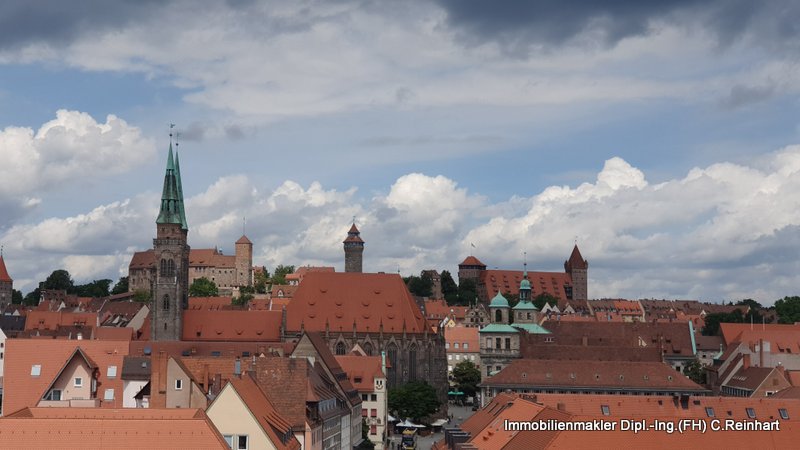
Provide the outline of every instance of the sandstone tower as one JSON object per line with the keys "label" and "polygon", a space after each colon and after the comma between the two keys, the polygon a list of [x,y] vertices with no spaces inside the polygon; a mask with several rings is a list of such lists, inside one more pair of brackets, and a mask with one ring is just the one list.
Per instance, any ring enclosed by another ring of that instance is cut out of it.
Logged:
{"label": "sandstone tower", "polygon": [[362,271],[363,252],[365,243],[360,237],[360,233],[354,222],[353,224],[348,232],[348,236],[343,242],[345,257],[345,272],[352,272],[361,273]]}
{"label": "sandstone tower", "polygon": [[172,143],[170,144],[162,194],[160,211],[156,221],[157,227],[157,236],[153,241],[157,270],[151,297],[151,339],[155,341],[179,341],[182,335],[182,314],[188,303],[188,291],[189,249],[187,242],[188,227],[185,216],[178,155],[173,159]]}
{"label": "sandstone tower", "polygon": [[569,259],[564,263],[565,271],[570,275],[572,282],[572,300],[588,300],[588,261],[584,260],[576,243]]}
{"label": "sandstone tower", "polygon": [[13,280],[9,275],[3,258],[2,249],[0,249],[0,307],[13,303],[12,302],[13,284]]}
{"label": "sandstone tower", "polygon": [[244,234],[240,239],[235,242],[235,263],[237,275],[237,280],[238,286],[253,286],[253,265],[252,261],[253,247],[252,243]]}

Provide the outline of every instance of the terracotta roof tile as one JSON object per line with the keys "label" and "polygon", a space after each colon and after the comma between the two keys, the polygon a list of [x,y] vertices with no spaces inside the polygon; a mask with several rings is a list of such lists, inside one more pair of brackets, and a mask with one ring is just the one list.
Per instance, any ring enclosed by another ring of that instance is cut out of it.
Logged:
{"label": "terracotta roof tile", "polygon": [[275,342],[281,340],[281,311],[219,310],[186,310],[183,314],[183,341],[256,341]]}
{"label": "terracotta roof tile", "polygon": [[231,378],[230,383],[258,423],[267,435],[274,446],[279,450],[298,450],[301,446],[299,442],[293,435],[285,444],[280,437],[293,430],[291,424],[285,420],[272,403],[267,396],[249,376],[244,376],[241,378]]}
{"label": "terracotta roof tile", "polygon": [[252,242],[248,239],[246,235],[242,235],[235,243],[236,244],[251,244],[252,246]]}
{"label": "terracotta roof tile", "polygon": [[[528,278],[531,284],[531,296],[535,297],[541,294],[548,294],[565,301],[567,298],[565,286],[570,286],[572,282],[570,275],[566,273],[554,272],[536,272],[528,271]],[[512,270],[500,270],[493,269],[481,271],[481,281],[486,287],[487,293],[490,297],[499,292],[512,295],[518,295],[520,283],[523,279],[523,272]]]}
{"label": "terracotta roof tile", "polygon": [[54,448],[70,450],[104,449],[109,448],[134,450],[143,448],[156,449],[190,448],[195,449],[228,449],[227,444],[202,410],[188,409],[108,409],[86,408],[29,408],[0,420],[0,440],[5,448]]}
{"label": "terracotta roof tile", "polygon": [[[460,353],[480,353],[479,336],[479,328],[473,327],[456,326],[445,328],[445,341],[450,344],[449,352]],[[459,348],[455,348],[455,343],[459,343]],[[464,345],[465,343],[469,345],[465,349]]]}
{"label": "terracotta roof tile", "polygon": [[386,378],[382,371],[381,361],[381,357],[375,356],[364,356],[340,355],[334,357],[346,374],[351,383],[361,393],[374,392],[374,382],[375,378]]}
{"label": "terracotta roof tile", "polygon": [[0,255],[0,282],[13,282],[13,281],[8,272],[2,255]]}
{"label": "terracotta roof tile", "polygon": [[410,333],[422,333],[427,327],[421,312],[399,275],[392,274],[344,273],[332,273],[319,272],[307,274],[292,300],[286,308],[287,314],[287,330],[297,332],[302,329],[313,331],[325,331],[327,325],[331,331],[341,331],[350,332],[354,329],[359,332],[377,332],[382,324],[384,333],[401,333],[404,328]]}
{"label": "terracotta roof tile", "polygon": [[487,266],[483,263],[477,258],[471,255],[467,257],[458,265],[461,266],[482,266],[485,268]]}
{"label": "terracotta roof tile", "polygon": [[446,301],[442,299],[437,300],[425,300],[425,313],[427,318],[440,320],[446,317],[452,317],[457,320],[463,321],[466,317],[469,307],[465,306],[447,305]]}

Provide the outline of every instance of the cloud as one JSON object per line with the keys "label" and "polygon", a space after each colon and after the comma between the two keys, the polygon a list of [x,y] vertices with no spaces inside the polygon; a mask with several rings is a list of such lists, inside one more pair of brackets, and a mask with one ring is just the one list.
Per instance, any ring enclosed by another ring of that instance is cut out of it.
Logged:
{"label": "cloud", "polygon": [[737,84],[731,87],[730,94],[721,101],[721,105],[725,108],[730,109],[735,109],[768,100],[775,94],[776,88],[774,84],[759,86],[749,86]]}
{"label": "cloud", "polygon": [[[800,146],[791,146],[749,163],[722,162],[692,169],[680,177],[657,183],[649,182],[644,171],[617,157],[608,159],[592,180],[573,186],[550,186],[530,197],[513,197],[497,204],[446,177],[412,173],[401,176],[383,191],[365,197],[354,188],[343,191],[326,188],[316,181],[305,186],[290,180],[273,189],[264,189],[258,181],[243,175],[223,177],[187,200],[190,245],[194,248],[220,247],[230,255],[246,221],[246,233],[254,243],[254,263],[272,268],[279,264],[343,266],[342,242],[354,216],[366,243],[364,270],[412,274],[428,268],[457,272],[457,263],[472,251],[491,267],[518,268],[526,251],[530,269],[560,272],[576,238],[584,256],[589,260],[590,297],[698,298],[704,300],[734,300],[751,296],[766,305],[786,295],[795,295],[800,277],[800,199],[794,194],[800,190]],[[152,193],[105,205],[74,217],[48,219],[36,224],[15,226],[0,236],[6,247],[6,263],[17,282],[27,289],[58,267],[66,267],[80,278],[115,277],[124,272],[132,251],[150,248],[159,194]]]}
{"label": "cloud", "polygon": [[460,31],[459,38],[471,45],[479,45],[488,42],[497,42],[508,51],[526,56],[535,49],[555,48],[568,44],[598,45],[613,46],[625,38],[645,36],[657,32],[665,24],[700,28],[716,37],[719,43],[727,44],[749,34],[776,44],[782,40],[796,46],[799,32],[795,23],[800,16],[800,8],[792,1],[749,2],[745,0],[726,1],[674,0],[651,2],[598,1],[586,0],[565,2],[551,1],[526,1],[486,2],[479,0],[438,0],[439,4],[447,11],[447,24]]}
{"label": "cloud", "polygon": [[21,127],[8,127],[0,131],[0,158],[4,161],[0,166],[0,212],[4,213],[0,228],[7,226],[24,211],[36,206],[42,193],[71,184],[91,182],[113,175],[124,173],[147,162],[154,155],[155,147],[152,141],[142,136],[141,131],[114,115],[107,115],[105,123],[98,122],[88,114],[76,111],[60,110],[56,114],[56,118],[44,124],[37,130]]}

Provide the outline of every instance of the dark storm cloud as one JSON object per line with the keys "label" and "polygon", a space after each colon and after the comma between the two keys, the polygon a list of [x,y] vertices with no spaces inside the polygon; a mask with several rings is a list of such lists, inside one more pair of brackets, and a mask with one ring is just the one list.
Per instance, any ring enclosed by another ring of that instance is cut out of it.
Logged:
{"label": "dark storm cloud", "polygon": [[121,26],[130,22],[146,18],[158,12],[163,1],[157,0],[91,0],[75,1],[53,0],[5,0],[0,3],[0,49],[13,48],[35,43],[43,43],[53,45],[61,45],[68,44],[78,37],[91,32],[102,31]]}
{"label": "dark storm cloud", "polygon": [[793,0],[781,0],[758,2],[747,0],[664,0],[652,1],[608,0],[578,0],[570,1],[548,0],[515,0],[492,2],[481,0],[437,0],[447,12],[449,25],[459,31],[466,43],[474,45],[489,41],[498,42],[508,50],[526,53],[536,47],[548,48],[562,45],[587,32],[592,33],[593,42],[612,45],[627,37],[647,34],[654,23],[665,22],[681,25],[698,25],[715,35],[721,44],[727,44],[747,32],[751,32],[761,38],[773,41],[791,40],[791,44],[797,44],[800,7]]}

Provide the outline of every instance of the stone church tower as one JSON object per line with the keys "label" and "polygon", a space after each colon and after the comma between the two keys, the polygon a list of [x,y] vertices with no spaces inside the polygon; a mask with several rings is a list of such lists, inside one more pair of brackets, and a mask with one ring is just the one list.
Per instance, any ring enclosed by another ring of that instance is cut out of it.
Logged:
{"label": "stone church tower", "polygon": [[345,257],[345,272],[352,272],[361,273],[362,271],[363,252],[365,243],[360,237],[360,233],[354,222],[353,224],[348,232],[348,236],[343,242]]}
{"label": "stone church tower", "polygon": [[565,272],[570,275],[572,283],[572,300],[588,300],[588,262],[582,256],[576,243],[569,259],[564,264]]}
{"label": "stone church tower", "polygon": [[156,221],[157,227],[157,236],[153,241],[156,263],[156,276],[153,285],[151,303],[151,339],[155,341],[179,341],[182,335],[182,314],[188,303],[189,247],[187,243],[188,228],[185,216],[178,155],[173,160],[173,152],[171,142],[168,157],[164,181],[160,211]]}

